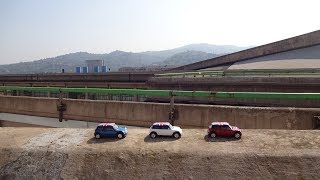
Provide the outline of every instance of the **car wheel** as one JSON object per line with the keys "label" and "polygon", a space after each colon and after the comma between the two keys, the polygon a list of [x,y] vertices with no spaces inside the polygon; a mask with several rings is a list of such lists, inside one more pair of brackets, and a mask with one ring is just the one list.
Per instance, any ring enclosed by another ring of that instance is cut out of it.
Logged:
{"label": "car wheel", "polygon": [[95,137],[96,139],[100,139],[101,138],[100,134],[96,134]]}
{"label": "car wheel", "polygon": [[157,137],[157,133],[153,132],[151,132],[149,136],[153,139]]}
{"label": "car wheel", "polygon": [[234,134],[234,136],[236,139],[240,139],[241,137],[241,133],[237,132]]}
{"label": "car wheel", "polygon": [[216,136],[216,134],[215,133],[211,133],[210,136],[211,138],[215,138]]}
{"label": "car wheel", "polygon": [[177,139],[181,137],[181,134],[179,132],[175,132],[174,134],[173,132],[173,137]]}
{"label": "car wheel", "polygon": [[119,133],[118,132],[117,137],[120,139],[124,138],[124,134],[123,133]]}

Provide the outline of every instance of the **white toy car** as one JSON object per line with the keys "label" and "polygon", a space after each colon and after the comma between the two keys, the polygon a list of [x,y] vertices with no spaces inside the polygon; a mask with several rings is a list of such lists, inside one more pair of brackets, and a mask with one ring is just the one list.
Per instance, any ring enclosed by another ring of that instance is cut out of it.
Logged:
{"label": "white toy car", "polygon": [[153,139],[157,137],[158,136],[172,136],[177,139],[181,137],[182,133],[182,129],[181,128],[177,126],[173,126],[168,122],[155,122],[150,128],[150,132],[149,136]]}

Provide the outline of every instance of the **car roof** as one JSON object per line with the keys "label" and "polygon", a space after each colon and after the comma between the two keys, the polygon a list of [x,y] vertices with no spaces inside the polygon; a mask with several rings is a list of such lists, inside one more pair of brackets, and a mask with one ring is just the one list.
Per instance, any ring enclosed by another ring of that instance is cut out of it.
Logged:
{"label": "car roof", "polygon": [[114,123],[102,123],[97,126],[114,126],[116,124]]}
{"label": "car roof", "polygon": [[229,125],[229,123],[227,122],[212,122],[211,125]]}
{"label": "car roof", "polygon": [[170,123],[168,122],[156,122],[152,125],[157,125],[161,126],[166,125],[170,125]]}

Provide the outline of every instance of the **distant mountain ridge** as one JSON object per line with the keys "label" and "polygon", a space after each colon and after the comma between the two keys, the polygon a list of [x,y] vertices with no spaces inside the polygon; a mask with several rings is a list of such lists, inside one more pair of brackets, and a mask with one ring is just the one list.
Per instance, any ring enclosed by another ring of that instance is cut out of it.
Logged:
{"label": "distant mountain ridge", "polygon": [[161,62],[157,65],[183,65],[190,64],[196,62],[198,62],[200,58],[201,59],[204,60],[212,58],[219,56],[218,54],[208,53],[200,51],[189,50],[179,53],[175,54],[164,61]]}
{"label": "distant mountain ridge", "polygon": [[177,65],[175,66],[183,65],[212,58],[223,54],[227,54],[246,49],[246,47],[229,46],[221,45],[212,45],[203,43],[201,44],[192,44],[173,49],[158,51],[149,51],[136,53],[120,51],[114,51],[110,53],[100,54],[94,54],[83,52],[71,53],[55,57],[32,61],[33,62],[26,62],[4,65],[0,65],[0,74],[21,74],[44,73],[55,73],[60,72],[62,68],[67,72],[74,72],[76,66],[85,66],[85,60],[99,59],[104,60],[104,62],[112,71],[116,71],[122,67],[141,67],[153,65]]}
{"label": "distant mountain ridge", "polygon": [[241,47],[230,45],[213,45],[205,43],[200,43],[196,44],[193,44],[187,45],[180,47],[172,49],[160,51],[152,51],[140,52],[143,54],[151,55],[160,57],[164,58],[168,58],[178,53],[189,51],[199,51],[207,53],[218,54],[227,54],[243,50],[249,48],[247,47]]}

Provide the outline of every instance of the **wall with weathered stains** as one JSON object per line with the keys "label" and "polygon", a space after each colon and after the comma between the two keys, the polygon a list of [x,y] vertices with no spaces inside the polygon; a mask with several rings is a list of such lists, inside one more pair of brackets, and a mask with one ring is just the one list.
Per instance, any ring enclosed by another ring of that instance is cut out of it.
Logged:
{"label": "wall with weathered stains", "polygon": [[[320,114],[320,108],[288,108],[256,107],[223,106],[213,105],[191,105],[179,104],[175,106],[178,111],[178,119],[174,121],[176,125],[187,128],[206,128],[213,121],[226,121],[241,128],[248,129],[313,129],[314,116]],[[129,125],[149,127],[153,122],[160,121],[168,121],[168,113],[171,105],[167,104],[155,103],[107,101],[81,100],[64,99],[67,109],[64,113],[64,118],[69,119],[97,122],[112,122]],[[58,117],[58,112],[56,107],[59,99],[49,98],[20,97],[6,96],[0,96],[0,112],[49,117]]]}

